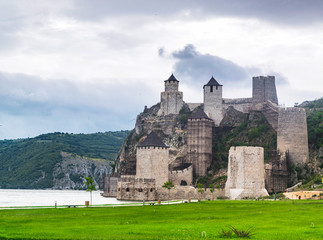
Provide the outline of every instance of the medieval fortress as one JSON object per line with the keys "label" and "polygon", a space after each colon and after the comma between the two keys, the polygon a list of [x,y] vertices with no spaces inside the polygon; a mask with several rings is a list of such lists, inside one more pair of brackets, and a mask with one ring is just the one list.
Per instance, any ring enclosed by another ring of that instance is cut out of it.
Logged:
{"label": "medieval fortress", "polygon": [[[229,153],[226,189],[216,189],[212,193],[208,190],[203,193],[205,198],[224,195],[232,199],[240,199],[246,197],[258,197],[266,195],[270,192],[283,191],[287,186],[289,177],[288,164],[303,165],[308,162],[308,145],[306,115],[305,110],[301,108],[279,108],[274,76],[258,76],[252,78],[252,98],[227,99],[222,97],[223,85],[219,84],[213,77],[203,86],[204,103],[184,103],[183,98],[183,92],[179,91],[179,81],[172,75],[164,81],[165,91],[161,93],[161,102],[138,115],[134,135],[139,136],[131,152],[126,142],[120,151],[114,176],[107,177],[105,181],[105,196],[115,196],[119,199],[128,200],[149,200],[166,199],[168,192],[161,186],[168,181],[172,181],[175,186],[171,191],[171,199],[198,198],[198,190],[193,187],[195,178],[206,176],[211,165],[212,157],[212,141],[214,129],[221,127],[221,122],[232,111],[250,115],[256,112],[261,112],[265,117],[267,121],[277,133],[277,151],[276,158],[269,163],[264,164],[264,151],[263,147],[231,146]],[[182,129],[175,123],[179,117],[184,106],[193,112],[188,118],[186,128]],[[163,135],[172,136],[172,140],[161,141]]]}

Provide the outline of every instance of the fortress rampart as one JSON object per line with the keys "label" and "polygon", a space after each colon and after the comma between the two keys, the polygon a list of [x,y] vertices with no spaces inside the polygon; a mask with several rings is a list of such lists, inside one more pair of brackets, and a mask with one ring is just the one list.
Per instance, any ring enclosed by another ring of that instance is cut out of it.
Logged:
{"label": "fortress rampart", "polygon": [[252,98],[241,98],[237,99],[223,99],[223,105],[224,109],[226,109],[230,106],[232,106],[237,110],[244,113],[249,113],[252,107]]}
{"label": "fortress rampart", "polygon": [[192,184],[193,178],[193,169],[192,165],[182,170],[178,170],[170,171],[169,178],[169,180],[173,182],[174,185],[185,186],[189,186]]}
{"label": "fortress rampart", "polygon": [[307,122],[305,109],[301,108],[280,108],[279,111],[278,120],[277,143],[277,147],[280,152],[288,152],[289,156],[290,162],[295,165],[302,165],[308,162],[309,157],[308,148]]}
{"label": "fortress rampart", "polygon": [[225,187],[225,195],[231,199],[241,199],[245,197],[259,197],[268,195],[268,194],[265,188],[265,180],[264,157],[264,149],[261,147],[231,147],[229,151],[228,174],[228,178]]}

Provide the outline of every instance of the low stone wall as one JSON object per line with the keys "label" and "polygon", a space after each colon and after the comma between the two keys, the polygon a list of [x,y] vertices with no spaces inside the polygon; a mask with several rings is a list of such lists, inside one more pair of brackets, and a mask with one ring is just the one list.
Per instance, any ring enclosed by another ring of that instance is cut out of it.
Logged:
{"label": "low stone wall", "polygon": [[190,186],[192,184],[193,178],[193,169],[192,165],[182,170],[178,170],[172,171],[170,172],[169,177],[170,181],[172,181],[174,185],[186,185]]}
{"label": "low stone wall", "polygon": [[214,189],[214,193],[210,192],[210,189],[207,189],[202,192],[198,192],[198,189],[195,188],[191,186],[175,186],[174,188],[170,189],[170,191],[167,190],[169,189],[158,189],[157,192],[157,199],[164,200],[168,200],[170,199],[175,200],[181,199],[185,200],[190,199],[199,199],[203,200],[210,199],[210,200],[218,198],[218,197],[223,198],[224,196],[224,190],[220,189]]}
{"label": "low stone wall", "polygon": [[127,175],[129,176],[122,176],[118,181],[117,199],[122,200],[156,200],[156,192],[155,179],[136,178],[132,175]]}
{"label": "low stone wall", "polygon": [[241,112],[245,113],[249,113],[251,108],[252,108],[252,98],[239,98],[237,99],[223,99],[223,108],[226,109],[231,106],[233,106],[233,108]]}
{"label": "low stone wall", "polygon": [[104,191],[103,196],[106,197],[117,197],[117,191],[118,179],[119,178],[115,177],[106,176],[104,179]]}

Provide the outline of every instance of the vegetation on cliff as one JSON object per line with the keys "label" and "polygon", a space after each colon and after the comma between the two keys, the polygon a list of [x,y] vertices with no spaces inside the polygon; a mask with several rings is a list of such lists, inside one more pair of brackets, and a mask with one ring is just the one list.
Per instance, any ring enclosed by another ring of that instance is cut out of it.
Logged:
{"label": "vegetation on cliff", "polygon": [[119,131],[115,132],[110,132],[90,134],[83,134],[53,133],[40,135],[34,138],[11,140],[4,140],[0,141],[0,188],[53,188],[53,170],[56,164],[60,163],[62,160],[61,152],[65,152],[74,154],[80,156],[98,159],[102,159],[105,161],[113,161],[115,158],[122,144],[130,131]]}
{"label": "vegetation on cliff", "polygon": [[323,98],[309,102],[305,102],[300,105],[304,107],[305,107],[307,111],[307,117],[308,133],[309,147],[313,149],[318,149],[322,147],[323,145]]}

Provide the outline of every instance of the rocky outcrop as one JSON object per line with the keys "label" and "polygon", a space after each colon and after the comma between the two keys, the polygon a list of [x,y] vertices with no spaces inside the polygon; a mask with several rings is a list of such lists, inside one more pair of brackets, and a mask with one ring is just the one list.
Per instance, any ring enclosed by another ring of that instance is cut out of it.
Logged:
{"label": "rocky outcrop", "polygon": [[130,134],[124,143],[116,159],[116,165],[114,173],[115,176],[126,175],[136,175],[136,146],[145,139],[146,136],[153,130],[165,144],[170,147],[170,164],[180,158],[186,157],[187,151],[186,143],[187,127],[187,120],[191,112],[187,104],[185,104],[179,114],[171,114],[164,116],[158,116],[157,114],[160,104],[157,104],[149,108],[145,107],[144,111],[137,116],[135,128]]}
{"label": "rocky outcrop", "polygon": [[84,177],[93,177],[97,186],[101,189],[103,188],[103,184],[102,180],[104,176],[111,173],[111,167],[109,162],[105,160],[101,159],[95,159],[83,157],[77,155],[64,152],[61,152],[62,161],[56,164],[53,171],[53,189],[85,189],[84,181]]}

